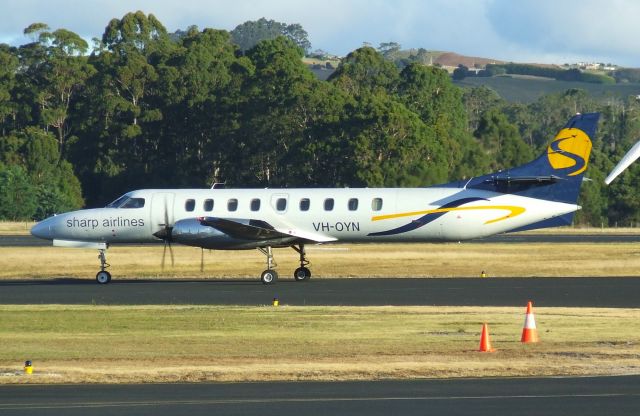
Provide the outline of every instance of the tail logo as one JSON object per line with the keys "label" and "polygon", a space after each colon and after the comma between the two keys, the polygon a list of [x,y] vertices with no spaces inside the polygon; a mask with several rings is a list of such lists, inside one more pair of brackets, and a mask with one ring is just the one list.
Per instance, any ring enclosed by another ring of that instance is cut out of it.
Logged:
{"label": "tail logo", "polygon": [[547,154],[550,165],[557,170],[567,170],[566,176],[572,176],[578,175],[586,170],[592,145],[591,141],[586,133],[579,129],[575,128],[565,128],[560,131],[553,141],[548,147]]}

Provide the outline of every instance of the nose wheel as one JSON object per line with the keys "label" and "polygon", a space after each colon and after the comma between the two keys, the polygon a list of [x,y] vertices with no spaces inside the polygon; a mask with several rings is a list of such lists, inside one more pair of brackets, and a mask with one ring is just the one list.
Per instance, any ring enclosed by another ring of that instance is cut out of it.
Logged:
{"label": "nose wheel", "polygon": [[106,249],[100,249],[98,257],[101,263],[100,270],[96,275],[96,282],[99,284],[108,284],[111,280],[111,274],[105,270],[110,266],[106,261]]}

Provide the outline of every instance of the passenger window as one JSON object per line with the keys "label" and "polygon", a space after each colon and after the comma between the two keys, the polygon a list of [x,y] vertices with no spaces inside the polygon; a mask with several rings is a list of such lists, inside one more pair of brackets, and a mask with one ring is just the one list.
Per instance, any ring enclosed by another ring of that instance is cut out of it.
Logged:
{"label": "passenger window", "polygon": [[259,211],[260,209],[261,202],[260,199],[252,199],[250,205],[251,212],[252,211]]}
{"label": "passenger window", "polygon": [[213,199],[206,199],[203,205],[204,211],[208,212],[212,211],[214,206],[214,202]]}
{"label": "passenger window", "polygon": [[379,211],[381,210],[383,205],[383,201],[382,198],[374,198],[373,197],[371,206],[373,211]]}
{"label": "passenger window", "polygon": [[332,211],[334,207],[334,199],[332,198],[326,198],[324,202],[324,207],[325,211]]}
{"label": "passenger window", "polygon": [[120,206],[120,208],[143,208],[145,204],[145,199],[143,198],[129,198],[125,203]]}
{"label": "passenger window", "polygon": [[276,207],[277,211],[285,211],[287,206],[287,202],[286,198],[278,198],[276,202]]}
{"label": "passenger window", "polygon": [[351,211],[356,211],[358,208],[358,199],[356,198],[350,198],[348,202],[348,209]]}
{"label": "passenger window", "polygon": [[299,206],[301,211],[308,211],[310,207],[310,201],[308,198],[304,198],[300,200],[300,202]]}
{"label": "passenger window", "polygon": [[185,210],[189,212],[194,211],[195,207],[195,200],[193,199],[187,199],[185,203]]}
{"label": "passenger window", "polygon": [[238,200],[236,199],[229,199],[227,205],[228,211],[233,212],[237,210],[238,206]]}

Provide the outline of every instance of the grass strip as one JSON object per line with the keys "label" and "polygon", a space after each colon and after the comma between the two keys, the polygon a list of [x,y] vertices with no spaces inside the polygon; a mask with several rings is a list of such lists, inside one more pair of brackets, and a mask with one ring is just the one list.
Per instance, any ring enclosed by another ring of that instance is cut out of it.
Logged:
{"label": "grass strip", "polygon": [[[640,249],[636,243],[602,244],[598,243],[478,244],[352,244],[308,247],[307,253],[315,277],[476,277],[484,270],[489,277],[636,276],[640,267]],[[218,278],[256,278],[265,267],[264,256],[255,250],[241,251],[204,251],[204,270],[200,271],[201,249],[189,247],[174,247],[176,265],[171,268],[168,253],[165,270],[161,269],[162,245],[128,247],[117,246],[109,249],[107,255],[114,278],[149,278],[160,277],[191,278],[195,277]],[[48,247],[0,247],[0,278],[32,278],[75,277],[93,279],[99,265],[95,250]],[[298,266],[296,253],[290,249],[279,249],[274,252],[280,274],[287,277]]]}
{"label": "grass strip", "polygon": [[[308,307],[137,306],[8,305],[0,307],[0,383],[170,382],[183,381],[346,380],[397,378],[627,374],[640,372],[640,309],[539,308],[535,310],[541,343],[524,345],[519,342],[524,318],[524,308],[476,307]],[[482,322],[488,322],[495,353],[477,353]],[[21,367],[25,360],[33,360],[35,371],[33,376],[21,375]]]}

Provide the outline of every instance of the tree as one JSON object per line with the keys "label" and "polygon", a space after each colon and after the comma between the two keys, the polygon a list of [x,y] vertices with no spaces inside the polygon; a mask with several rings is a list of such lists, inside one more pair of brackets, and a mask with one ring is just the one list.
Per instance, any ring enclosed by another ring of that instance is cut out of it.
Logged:
{"label": "tree", "polygon": [[231,32],[233,42],[236,43],[243,52],[248,51],[262,41],[275,39],[279,36],[285,36],[294,42],[306,54],[311,48],[311,43],[309,42],[307,33],[300,24],[290,24],[290,25],[272,20],[268,20],[263,17],[256,21],[247,21],[237,26]]}
{"label": "tree", "polygon": [[494,109],[484,113],[480,121],[479,127],[475,134],[479,139],[485,148],[487,157],[491,161],[490,166],[492,170],[504,169],[520,165],[529,161],[533,158],[533,154],[531,150],[520,137],[517,127],[509,122],[504,114]]}
{"label": "tree", "polygon": [[413,63],[403,69],[397,89],[397,95],[407,108],[417,114],[438,140],[447,155],[447,173],[455,172],[462,161],[462,147],[466,146],[471,147],[475,144],[467,131],[466,113],[462,103],[462,97],[461,90],[453,85],[447,71],[434,67],[427,67]]}
{"label": "tree", "polygon": [[287,168],[284,160],[295,142],[302,140],[302,132],[307,126],[307,98],[311,92],[314,84],[318,82],[301,60],[301,51],[289,38],[280,37],[257,44],[246,55],[251,61],[255,70],[245,87],[243,95],[245,99],[241,108],[240,128],[234,146],[236,159],[229,160],[228,171],[235,171],[234,176],[244,182],[261,184],[272,186],[287,184]]}
{"label": "tree", "polygon": [[356,96],[369,92],[374,93],[381,91],[392,92],[397,84],[399,77],[398,71],[394,64],[384,59],[384,57],[374,49],[370,47],[362,47],[351,53],[342,61],[335,72],[329,77],[329,81],[333,83],[350,94]]}
{"label": "tree", "polygon": [[24,30],[25,34],[37,36],[38,42],[24,46],[19,49],[21,59],[19,77],[22,93],[33,100],[31,110],[24,109],[29,112],[28,119],[38,119],[44,128],[54,127],[60,155],[65,154],[67,142],[72,133],[72,128],[69,123],[70,108],[76,96],[83,87],[85,82],[96,70],[86,62],[86,58],[82,56],[88,49],[87,43],[78,35],[65,29],[59,29],[50,33],[48,26],[41,23],[34,23]]}
{"label": "tree", "polygon": [[482,85],[481,86],[464,89],[462,99],[465,109],[468,123],[467,128],[467,132],[472,133],[478,129],[481,116],[484,111],[493,108],[501,108],[506,106],[506,102],[500,97],[496,91],[486,86]]}
{"label": "tree", "polygon": [[401,45],[396,42],[384,42],[379,44],[378,50],[385,58],[393,62],[400,57],[398,55],[401,49]]}
{"label": "tree", "polygon": [[461,80],[468,76],[469,70],[468,72],[468,67],[465,66],[461,64],[458,65],[458,66],[453,72],[452,76],[454,80]]}
{"label": "tree", "polygon": [[16,114],[16,105],[13,99],[14,88],[16,87],[16,75],[19,65],[19,60],[17,54],[17,49],[4,44],[0,44],[0,136],[4,136],[13,125],[12,121]]}
{"label": "tree", "polygon": [[34,215],[36,210],[37,200],[35,187],[31,184],[27,174],[23,168],[17,165],[7,166],[0,165],[0,218],[13,221],[20,220],[30,220]]}
{"label": "tree", "polygon": [[402,104],[393,100],[385,94],[364,96],[352,116],[352,124],[350,128],[352,139],[352,153],[355,163],[356,186],[421,186],[445,181],[447,177],[447,170],[443,148],[432,133],[416,114],[410,111]]}

